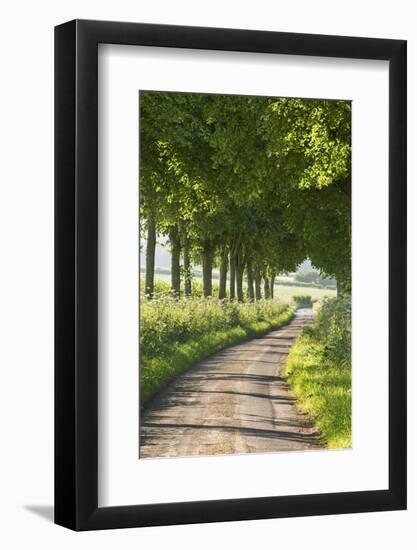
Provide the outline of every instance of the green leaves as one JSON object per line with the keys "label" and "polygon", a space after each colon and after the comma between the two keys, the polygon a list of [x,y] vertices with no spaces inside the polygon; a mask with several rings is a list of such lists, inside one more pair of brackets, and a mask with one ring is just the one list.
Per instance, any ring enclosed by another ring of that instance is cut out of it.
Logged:
{"label": "green leaves", "polygon": [[308,255],[318,268],[332,276],[350,279],[351,104],[346,101],[341,101],[157,92],[140,92],[140,156],[141,214],[145,221],[151,211],[157,213],[158,231],[166,234],[173,223],[186,222],[186,230],[192,250],[197,251],[209,237],[219,251],[238,235],[246,257],[251,257],[260,270],[271,269],[276,272],[293,269]]}

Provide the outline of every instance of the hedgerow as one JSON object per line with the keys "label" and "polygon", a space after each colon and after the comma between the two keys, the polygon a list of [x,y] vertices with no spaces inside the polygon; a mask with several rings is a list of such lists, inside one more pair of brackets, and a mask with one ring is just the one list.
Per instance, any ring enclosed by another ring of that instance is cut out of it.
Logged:
{"label": "hedgerow", "polygon": [[143,405],[173,377],[194,365],[198,361],[223,348],[278,328],[289,321],[293,317],[294,309],[287,304],[283,304],[277,301],[268,301],[264,300],[254,303],[243,303],[224,301],[210,298],[176,299],[167,295],[162,295],[152,300],[142,300],[140,308],[140,382],[141,404]]}

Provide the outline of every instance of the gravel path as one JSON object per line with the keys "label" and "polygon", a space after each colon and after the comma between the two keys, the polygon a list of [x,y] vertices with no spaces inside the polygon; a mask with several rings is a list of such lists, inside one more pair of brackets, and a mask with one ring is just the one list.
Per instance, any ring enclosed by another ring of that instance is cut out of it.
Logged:
{"label": "gravel path", "polygon": [[164,391],[151,401],[141,416],[140,437],[140,458],[247,453],[257,453],[304,450],[320,448],[318,435],[306,416],[297,411],[294,405],[295,400],[281,374],[289,349],[304,326],[312,320],[312,309],[300,309],[291,323],[262,337],[254,339],[226,349],[200,362],[194,367],[173,381]]}

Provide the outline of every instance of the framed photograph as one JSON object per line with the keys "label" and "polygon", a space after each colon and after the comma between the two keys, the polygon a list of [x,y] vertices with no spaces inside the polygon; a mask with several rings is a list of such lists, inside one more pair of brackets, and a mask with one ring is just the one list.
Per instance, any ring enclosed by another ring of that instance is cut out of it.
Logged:
{"label": "framed photograph", "polygon": [[55,32],[55,523],[76,530],[86,530],[406,509],[406,41],[396,40],[77,20],[57,26]]}

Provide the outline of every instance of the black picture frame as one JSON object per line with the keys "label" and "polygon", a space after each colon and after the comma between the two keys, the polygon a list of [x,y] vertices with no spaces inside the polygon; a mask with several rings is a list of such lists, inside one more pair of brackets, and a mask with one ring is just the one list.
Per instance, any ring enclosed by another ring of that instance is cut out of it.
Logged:
{"label": "black picture frame", "polygon": [[[70,529],[83,530],[258,519],[406,509],[406,41],[228,29],[155,25],[151,24],[74,20],[55,27],[55,522]],[[98,43],[151,46],[378,60],[388,60],[389,66],[389,489],[328,494],[314,494],[112,507],[98,507],[98,353],[97,346],[98,324]]]}

